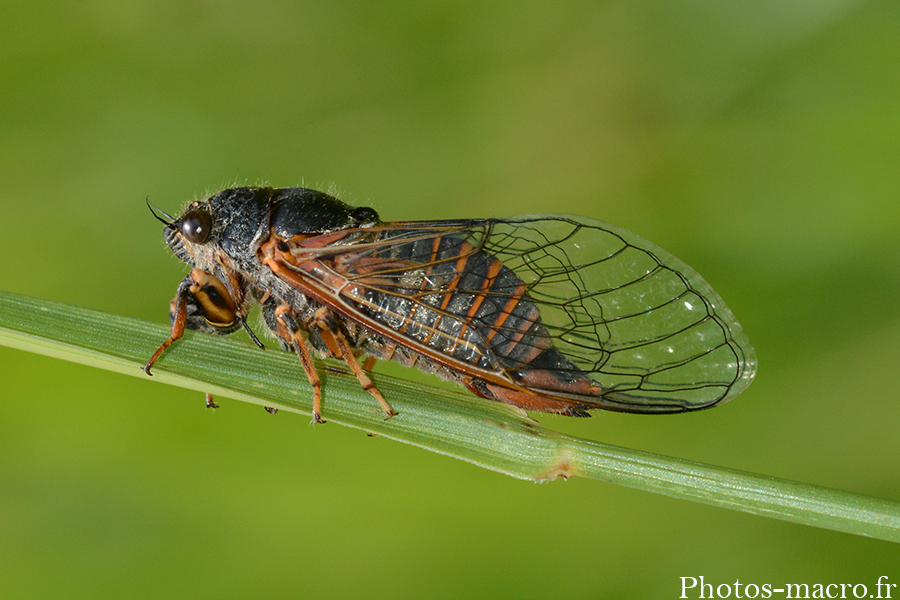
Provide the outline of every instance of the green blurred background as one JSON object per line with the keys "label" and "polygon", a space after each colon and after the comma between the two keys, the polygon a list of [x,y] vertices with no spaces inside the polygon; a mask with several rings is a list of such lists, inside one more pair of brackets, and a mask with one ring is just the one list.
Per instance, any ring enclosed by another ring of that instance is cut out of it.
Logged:
{"label": "green blurred background", "polygon": [[[587,214],[626,227],[678,255],[704,275],[732,307],[760,354],[758,380],[739,399],[721,408],[691,415],[656,417],[598,413],[588,421],[539,416],[544,425],[606,442],[893,499],[900,498],[900,407],[896,385],[900,343],[900,201],[900,2],[780,0],[749,3],[634,1],[571,2],[333,3],[178,1],[49,3],[5,0],[0,8],[0,288],[166,323],[168,302],[185,270],[167,251],[143,198],[170,211],[233,182],[340,188],[346,201],[375,207],[389,220],[498,216],[547,211]],[[310,427],[306,418],[219,398],[222,409],[209,412],[195,393],[0,347],[0,592],[4,598],[267,597],[678,597],[683,575],[718,583],[874,583],[881,574],[900,584],[900,548],[893,544],[799,526],[583,480],[535,485],[335,425]],[[382,365],[382,371],[430,381],[417,373]]]}

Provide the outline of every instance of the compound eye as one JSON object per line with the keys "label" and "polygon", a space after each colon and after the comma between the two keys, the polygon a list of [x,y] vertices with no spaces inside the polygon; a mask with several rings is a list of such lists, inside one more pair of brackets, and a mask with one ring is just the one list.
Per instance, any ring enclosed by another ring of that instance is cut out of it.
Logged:
{"label": "compound eye", "polygon": [[209,238],[211,227],[211,218],[209,214],[200,210],[191,210],[181,218],[181,232],[186,239],[191,242],[197,244],[203,243]]}

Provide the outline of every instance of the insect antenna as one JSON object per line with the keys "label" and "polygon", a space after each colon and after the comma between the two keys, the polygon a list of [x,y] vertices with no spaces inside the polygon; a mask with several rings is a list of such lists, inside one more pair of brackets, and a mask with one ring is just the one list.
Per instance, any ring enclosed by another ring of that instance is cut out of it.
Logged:
{"label": "insect antenna", "polygon": [[149,202],[149,194],[146,199],[146,202],[154,217],[165,225],[171,227],[175,220],[175,218],[165,212],[161,209]]}

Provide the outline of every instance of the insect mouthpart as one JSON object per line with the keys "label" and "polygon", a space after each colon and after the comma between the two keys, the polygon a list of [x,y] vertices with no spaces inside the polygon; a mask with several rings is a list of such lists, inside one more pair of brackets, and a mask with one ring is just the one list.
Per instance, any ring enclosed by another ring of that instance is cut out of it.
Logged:
{"label": "insect mouthpart", "polygon": [[164,238],[166,243],[174,254],[181,260],[185,262],[189,262],[189,258],[182,238],[179,234],[179,230],[171,223],[167,223],[164,232]]}

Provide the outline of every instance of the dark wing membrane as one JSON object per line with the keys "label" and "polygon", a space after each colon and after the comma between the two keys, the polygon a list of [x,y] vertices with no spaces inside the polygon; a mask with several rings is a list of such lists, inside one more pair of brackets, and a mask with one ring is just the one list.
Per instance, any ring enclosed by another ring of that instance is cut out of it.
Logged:
{"label": "dark wing membrane", "polygon": [[313,248],[307,238],[292,248],[293,262],[313,259],[317,267],[301,269],[331,288],[335,306],[345,314],[360,314],[389,330],[389,338],[414,350],[422,348],[439,353],[474,377],[491,374],[491,381],[505,380],[509,386],[597,407],[628,412],[675,412],[700,409],[732,399],[748,386],[756,373],[756,355],[736,319],[715,291],[689,266],[660,248],[621,228],[585,217],[536,215],[497,220],[396,223],[350,232],[332,245]]}

